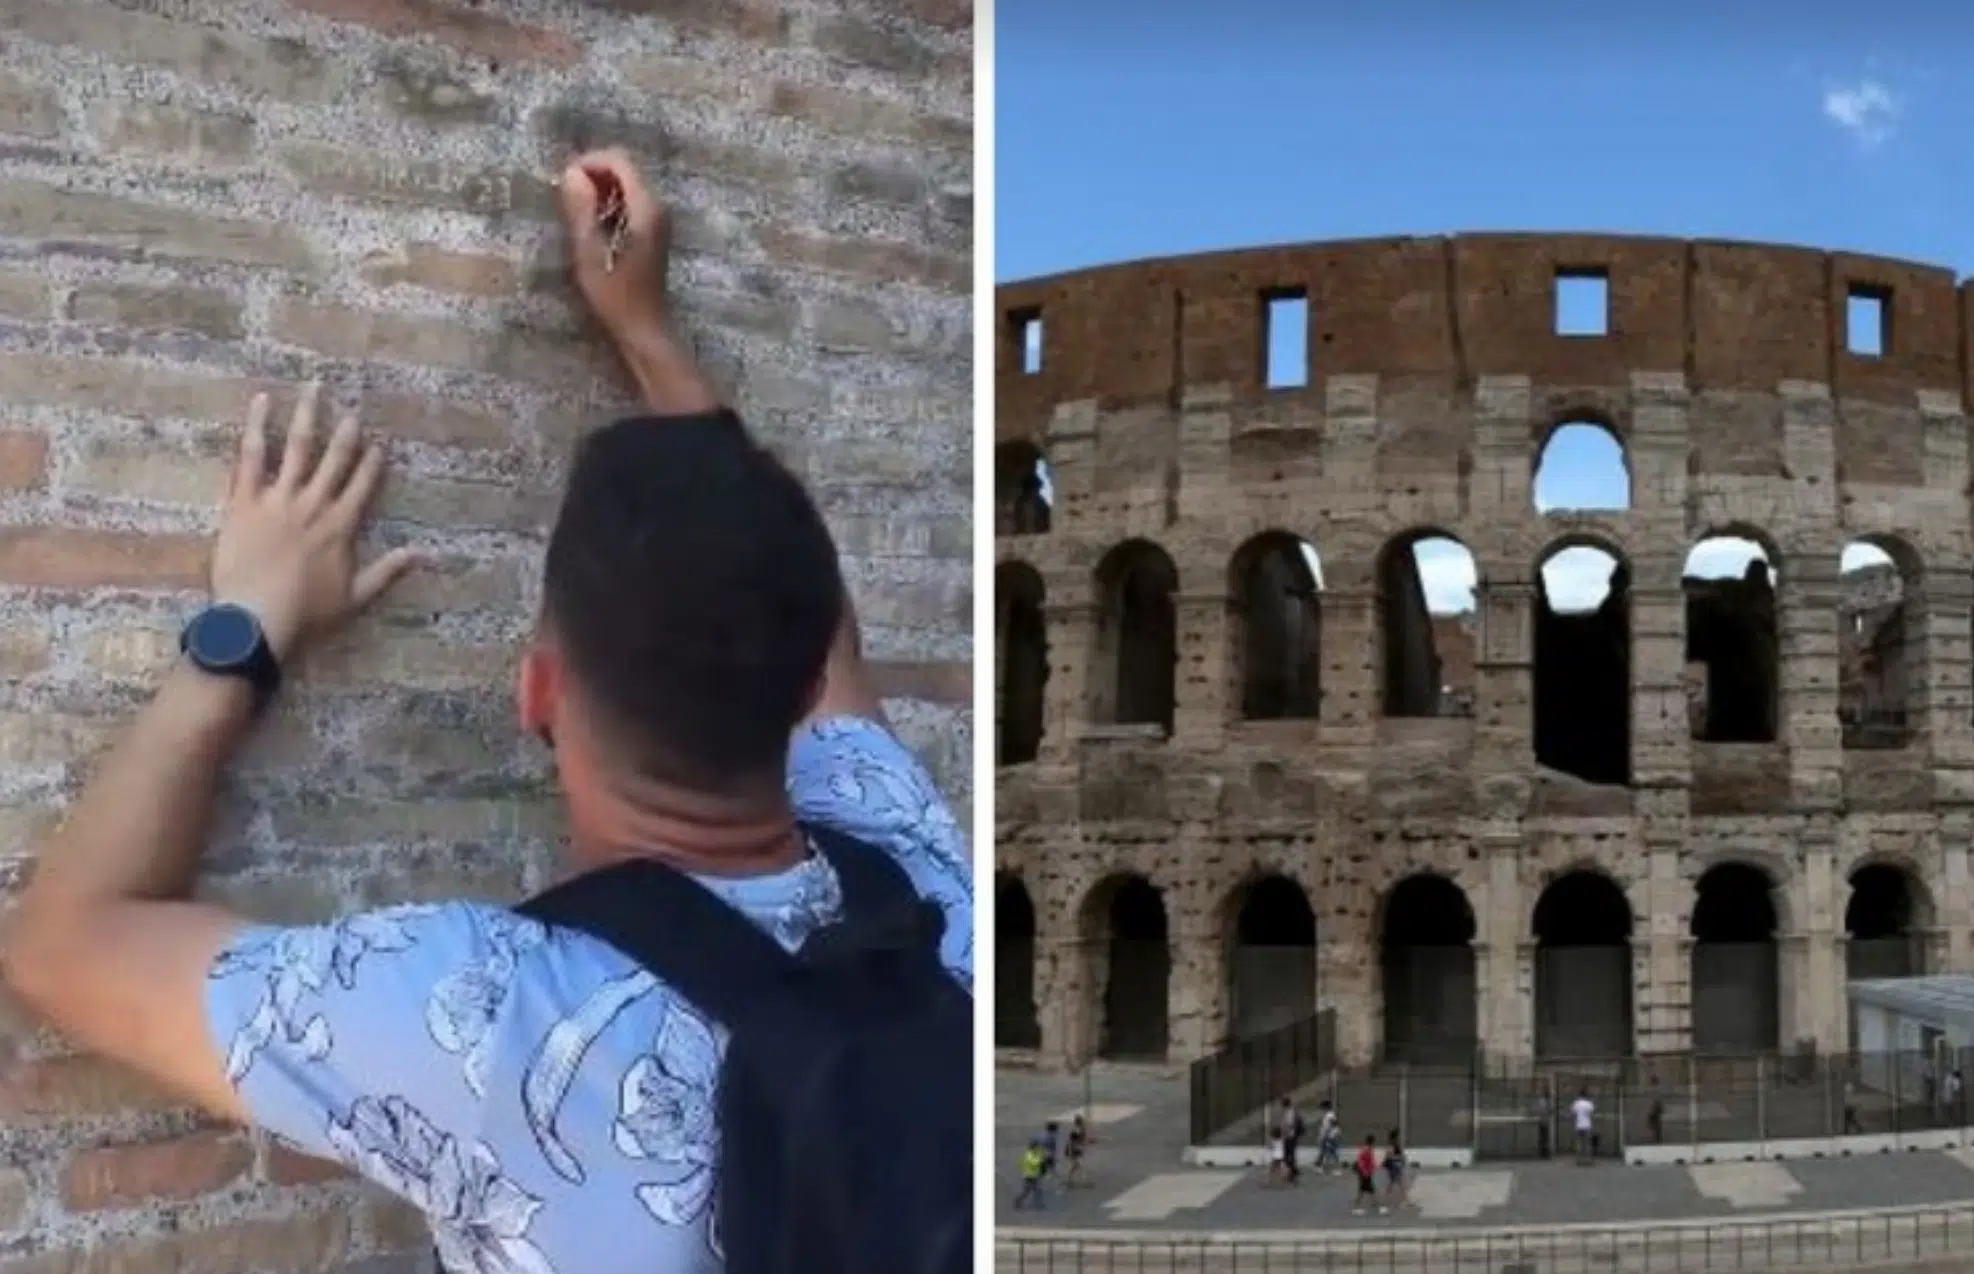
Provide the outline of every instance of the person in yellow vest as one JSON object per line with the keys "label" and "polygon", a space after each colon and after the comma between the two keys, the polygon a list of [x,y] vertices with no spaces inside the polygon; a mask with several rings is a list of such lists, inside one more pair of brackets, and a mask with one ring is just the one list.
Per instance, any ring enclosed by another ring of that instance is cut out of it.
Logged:
{"label": "person in yellow vest", "polygon": [[1021,1188],[1012,1204],[1016,1211],[1030,1205],[1038,1209],[1044,1206],[1042,1182],[1048,1167],[1048,1154],[1040,1138],[1031,1141],[1021,1157],[1020,1168],[1022,1181]]}

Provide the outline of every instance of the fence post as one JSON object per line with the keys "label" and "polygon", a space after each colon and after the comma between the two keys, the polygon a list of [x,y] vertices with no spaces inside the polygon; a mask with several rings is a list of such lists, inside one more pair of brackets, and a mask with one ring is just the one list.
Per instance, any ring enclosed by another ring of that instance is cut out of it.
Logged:
{"label": "fence post", "polygon": [[1688,1139],[1697,1157],[1697,1149],[1702,1139],[1700,1131],[1699,1114],[1699,1093],[1698,1074],[1699,1068],[1697,1056],[1689,1054],[1686,1065],[1688,1073],[1689,1133]]}
{"label": "fence post", "polygon": [[1757,1140],[1765,1148],[1769,1138],[1769,1130],[1767,1120],[1767,1054],[1758,1052],[1756,1059],[1756,1128]]}

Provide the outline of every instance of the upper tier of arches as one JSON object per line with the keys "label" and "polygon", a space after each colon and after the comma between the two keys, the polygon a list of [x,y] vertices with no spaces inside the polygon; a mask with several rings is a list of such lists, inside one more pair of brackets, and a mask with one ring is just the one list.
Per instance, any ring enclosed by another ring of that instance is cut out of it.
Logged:
{"label": "upper tier of arches", "polygon": [[1172,401],[1192,387],[1225,386],[1244,399],[1322,386],[1329,376],[1364,374],[1468,383],[1486,375],[1527,375],[1552,384],[1624,386],[1634,372],[1682,372],[1690,388],[1769,391],[1790,380],[1830,385],[1841,397],[1907,403],[1921,389],[1969,400],[1970,290],[1949,269],[1905,261],[1779,245],[1591,235],[1481,234],[1330,242],[1127,263],[998,287],[997,438],[1038,438],[1058,403],[1092,400],[1111,406]]}

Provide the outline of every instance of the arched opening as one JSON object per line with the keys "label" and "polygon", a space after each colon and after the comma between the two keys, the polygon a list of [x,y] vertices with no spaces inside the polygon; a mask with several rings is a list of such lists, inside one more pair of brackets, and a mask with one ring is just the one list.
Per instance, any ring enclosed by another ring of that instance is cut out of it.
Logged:
{"label": "arched opening", "polygon": [[1236,553],[1232,566],[1232,593],[1242,716],[1248,719],[1316,718],[1321,712],[1320,621],[1321,561],[1313,545],[1285,532],[1268,532],[1250,541]]}
{"label": "arched opening", "polygon": [[1241,891],[1232,933],[1233,945],[1228,964],[1231,1034],[1236,1038],[1248,1038],[1312,1016],[1318,1007],[1315,915],[1301,886],[1283,876],[1273,875],[1257,878]]}
{"label": "arched opening", "polygon": [[1725,863],[1712,867],[1699,878],[1691,921],[1691,1027],[1694,1052],[1746,1054],[1775,1051],[1779,1040],[1779,1000],[1778,917],[1773,895],[1774,882],[1765,871],[1744,863]]}
{"label": "arched opening", "polygon": [[1392,540],[1380,554],[1378,577],[1384,668],[1383,705],[1387,717],[1466,717],[1474,712],[1477,568],[1473,555],[1457,539],[1429,530]]}
{"label": "arched opening", "polygon": [[1011,874],[1000,873],[997,880],[995,919],[996,941],[995,953],[996,1047],[1027,1049],[1039,1048],[1041,1037],[1034,987],[1036,944],[1036,918],[1032,901],[1023,881]]}
{"label": "arched opening", "polygon": [[1924,678],[1924,617],[1921,613],[1918,558],[1902,544],[1879,536],[1850,542],[1841,553],[1839,571],[1839,692],[1843,747],[1857,749],[1890,749],[1906,746],[1917,721]]}
{"label": "arched opening", "polygon": [[1171,966],[1167,914],[1160,891],[1141,876],[1114,877],[1094,891],[1085,913],[1086,937],[1096,940],[1104,960],[1097,1055],[1112,1060],[1164,1060],[1169,1046],[1169,986]]}
{"label": "arched opening", "polygon": [[1540,562],[1534,600],[1533,677],[1534,748],[1538,764],[1593,784],[1628,785],[1631,777],[1631,645],[1628,567],[1610,550],[1589,544],[1570,544],[1552,551]]}
{"label": "arched opening", "polygon": [[995,449],[996,536],[1046,533],[1051,527],[1054,492],[1047,462],[1041,450],[1031,442],[1023,440],[998,444]]}
{"label": "arched opening", "polygon": [[1631,484],[1625,447],[1614,430],[1600,421],[1573,418],[1557,425],[1549,434],[1538,453],[1533,479],[1533,497],[1537,513],[1586,512],[1624,512],[1630,508]]}
{"label": "arched opening", "polygon": [[1771,743],[1778,737],[1780,656],[1775,565],[1767,549],[1753,535],[1726,533],[1702,539],[1688,555],[1683,576],[1686,616],[1686,693],[1690,735],[1694,740],[1724,743]]}
{"label": "arched opening", "polygon": [[1384,903],[1380,955],[1384,1010],[1383,1019],[1385,1060],[1418,1064],[1471,1063],[1477,1051],[1477,993],[1473,944],[1477,929],[1474,914],[1463,891],[1451,880],[1433,873],[1406,877],[1391,889]]}
{"label": "arched opening", "polygon": [[1576,870],[1557,877],[1542,890],[1531,921],[1537,945],[1535,968],[1535,1051],[1542,1058],[1594,1059],[1630,1056],[1633,1050],[1632,910],[1621,888],[1611,878],[1591,870]]}
{"label": "arched opening", "polygon": [[1036,759],[1044,727],[1044,698],[1049,669],[1044,606],[1044,586],[1040,575],[1026,563],[1006,562],[996,567],[995,582],[999,659],[998,764],[1016,765]]}
{"label": "arched opening", "polygon": [[1929,902],[1921,885],[1908,870],[1890,863],[1876,862],[1863,865],[1850,875],[1850,894],[1844,917],[1846,936],[1846,973],[1849,980],[1919,976],[1926,973],[1925,930],[1931,923]]}
{"label": "arched opening", "polygon": [[1132,540],[1111,550],[1097,569],[1098,587],[1103,603],[1098,635],[1097,669],[1108,668],[1109,676],[1099,684],[1096,720],[1121,724],[1154,724],[1170,734],[1174,719],[1177,650],[1176,567],[1165,551],[1146,541]]}

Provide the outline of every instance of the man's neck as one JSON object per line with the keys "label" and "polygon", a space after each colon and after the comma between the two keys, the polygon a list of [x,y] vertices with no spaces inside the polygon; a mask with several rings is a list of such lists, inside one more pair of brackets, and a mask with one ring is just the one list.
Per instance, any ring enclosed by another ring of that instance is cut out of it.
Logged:
{"label": "man's neck", "polygon": [[717,876],[768,875],[791,868],[805,858],[808,848],[785,796],[777,789],[751,797],[717,797],[654,789],[630,793],[612,793],[607,799],[572,804],[573,840],[571,858],[577,871],[632,858],[653,858],[694,874]]}

